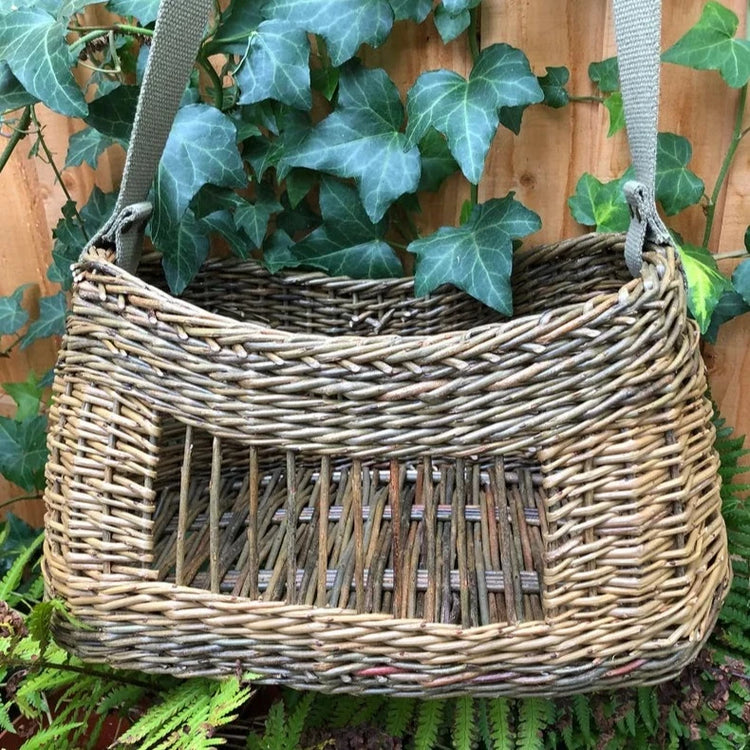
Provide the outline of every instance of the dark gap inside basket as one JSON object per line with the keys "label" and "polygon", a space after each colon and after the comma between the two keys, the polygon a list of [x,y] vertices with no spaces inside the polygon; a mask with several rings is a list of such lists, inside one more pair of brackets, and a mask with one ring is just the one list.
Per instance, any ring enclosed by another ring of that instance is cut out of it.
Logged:
{"label": "dark gap inside basket", "polygon": [[[164,420],[154,528],[153,566],[160,580],[231,595],[315,606],[328,606],[471,626],[542,619],[544,615],[541,602],[543,555],[542,531],[544,504],[540,467],[523,458],[509,457],[479,461],[434,458],[360,463],[339,460],[330,462],[327,523],[321,538],[321,497],[326,469],[321,458],[295,456],[294,463],[294,508],[289,505],[288,465],[283,455],[257,452],[257,523],[251,530],[250,511],[251,458],[248,446],[220,439],[220,480],[212,502],[211,475],[217,440],[207,433],[192,429],[189,481],[182,489],[184,544],[179,548],[181,475],[184,458],[185,427],[169,417]],[[390,471],[397,477],[398,496],[395,507],[401,521],[398,561],[394,549],[394,511]],[[326,542],[325,567],[320,566],[320,539]],[[256,537],[257,561],[254,566],[251,535]],[[355,522],[358,506],[361,521],[359,542]],[[292,539],[294,546],[294,564],[287,564]]]}
{"label": "dark gap inside basket", "polygon": [[[415,297],[412,279],[356,280],[344,277],[332,278],[316,272],[293,271],[271,274],[257,262],[230,258],[208,261],[180,297],[210,312],[237,320],[259,323],[279,330],[335,336],[392,334],[403,335],[429,335],[470,328],[504,320],[504,316],[447,284],[428,297]],[[521,249],[515,253],[512,281],[514,317],[554,310],[581,303],[600,295],[613,293],[632,279],[623,260],[624,244],[622,236],[599,234],[547,246]],[[139,277],[160,288],[167,289],[158,256],[153,255],[139,267]]]}

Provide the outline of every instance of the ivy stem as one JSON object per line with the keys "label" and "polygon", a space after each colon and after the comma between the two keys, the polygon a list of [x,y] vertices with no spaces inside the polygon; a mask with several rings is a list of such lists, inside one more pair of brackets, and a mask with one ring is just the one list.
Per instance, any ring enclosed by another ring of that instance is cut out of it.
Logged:
{"label": "ivy stem", "polygon": [[84,34],[70,45],[70,51],[74,54],[84,47],[90,42],[95,40],[112,32],[136,36],[153,36],[153,30],[137,26],[125,24],[115,24],[106,27],[90,26],[76,26],[68,27],[68,30],[78,33]]}
{"label": "ivy stem", "polygon": [[3,170],[15,148],[18,144],[28,133],[28,129],[31,122],[31,118],[32,106],[28,104],[25,108],[5,148],[0,156],[0,172]]}
{"label": "ivy stem", "polygon": [[43,130],[36,116],[35,111],[32,106],[31,113],[31,118],[36,130],[38,142],[45,154],[48,163],[52,169],[55,176],[60,185],[67,200],[72,204],[74,214],[80,226],[83,236],[87,242],[89,239],[84,222],[77,208],[76,202],[72,197],[67,187],[64,182],[60,171],[56,164],[52,153],[47,145],[43,135]]}
{"label": "ivy stem", "polygon": [[740,258],[750,258],[748,251],[743,249],[744,250],[737,250],[720,253],[713,254],[713,258],[717,261]]}
{"label": "ivy stem", "polygon": [[199,62],[201,66],[208,75],[211,80],[214,90],[214,105],[221,111],[223,108],[224,101],[223,86],[222,81],[214,68],[210,62],[207,55],[202,50],[199,56]]}
{"label": "ivy stem", "polygon": [[568,100],[571,102],[589,102],[602,103],[606,100],[604,97],[594,96],[577,96],[569,95]]}
{"label": "ivy stem", "polygon": [[41,495],[37,494],[30,494],[26,495],[21,495],[10,499],[0,504],[0,510],[21,501],[32,500],[41,500]]}
{"label": "ivy stem", "polygon": [[[479,6],[475,6],[469,11],[470,15],[470,21],[468,29],[468,40],[469,48],[473,64],[475,65],[480,54],[479,43]],[[473,207],[478,204],[478,184],[470,183],[470,201]]]}
{"label": "ivy stem", "polygon": [[712,193],[706,210],[706,224],[703,239],[702,246],[708,248],[713,227],[717,203],[730,167],[740,142],[746,134],[750,132],[750,128],[743,131],[742,127],[747,97],[748,84],[745,84],[740,90],[736,119],[729,147],[723,161]]}

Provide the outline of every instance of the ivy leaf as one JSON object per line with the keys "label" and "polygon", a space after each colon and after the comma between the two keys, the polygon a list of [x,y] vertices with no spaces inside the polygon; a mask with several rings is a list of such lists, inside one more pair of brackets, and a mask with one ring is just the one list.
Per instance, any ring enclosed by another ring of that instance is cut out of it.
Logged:
{"label": "ivy leaf", "polygon": [[692,156],[692,146],[686,138],[670,133],[659,133],[657,147],[656,190],[656,196],[667,215],[673,215],[688,207],[699,202],[704,192],[704,182],[686,167]]}
{"label": "ivy leaf", "polygon": [[750,226],[748,226],[745,232],[744,237],[744,245],[747,252],[750,253]]}
{"label": "ivy leaf", "polygon": [[396,86],[382,69],[367,69],[352,64],[341,72],[337,109],[311,130],[298,146],[289,145],[279,167],[303,167],[324,171],[337,176],[356,180],[362,202],[371,221],[379,220],[392,202],[404,193],[414,192],[417,188],[420,176],[420,161],[418,148],[409,144],[405,136],[399,131],[403,118],[403,109]]}
{"label": "ivy leaf", "polygon": [[219,235],[224,238],[229,245],[234,255],[241,258],[247,258],[250,250],[251,246],[245,234],[238,230],[233,216],[227,209],[209,214],[201,219],[201,224],[211,232]]}
{"label": "ivy leaf", "polygon": [[719,3],[711,0],[704,7],[700,19],[690,30],[661,56],[664,61],[678,64],[701,70],[718,70],[726,82],[735,89],[746,84],[750,78],[750,40],[735,38],[739,23],[737,16],[730,10]]}
{"label": "ivy leaf", "polygon": [[446,8],[445,4],[441,2],[436,8],[434,12],[434,22],[443,42],[447,43],[455,39],[463,33],[470,26],[470,14],[468,10],[461,10],[455,13],[451,12]]}
{"label": "ivy leaf", "polygon": [[458,228],[441,227],[433,236],[411,242],[407,249],[416,255],[415,290],[418,295],[428,294],[443,284],[449,283],[465,291],[480,301],[506,315],[512,314],[512,294],[510,280],[512,266],[513,240],[540,229],[541,222],[538,216],[513,198],[514,194],[510,193],[502,199],[493,199],[475,207],[468,221]]}
{"label": "ivy leaf", "polygon": [[311,71],[310,76],[311,85],[315,90],[320,92],[327,101],[331,101],[339,83],[339,69],[331,67],[317,68]]}
{"label": "ivy leaf", "polygon": [[139,92],[139,87],[135,86],[122,85],[91,102],[89,106],[89,113],[84,119],[86,123],[97,131],[126,147],[130,138]]}
{"label": "ivy leaf", "polygon": [[442,0],[442,2],[448,12],[457,13],[465,10],[469,10],[479,5],[481,0]]}
{"label": "ivy leaf", "polygon": [[688,308],[700,327],[701,333],[705,333],[709,326],[713,312],[720,300],[724,292],[733,291],[732,283],[719,270],[715,259],[707,249],[689,244],[682,244],[678,249],[687,280],[688,288]]}
{"label": "ivy leaf", "polygon": [[746,304],[750,306],[750,259],[746,259],[739,264],[733,273],[732,280],[734,288],[741,296]]}
{"label": "ivy leaf", "polygon": [[62,209],[63,216],[58,222],[52,234],[55,240],[52,251],[52,263],[46,275],[51,281],[62,284],[63,289],[69,288],[72,279],[70,265],[77,261],[89,237],[93,236],[113,212],[117,196],[116,192],[104,193],[96,186],[92,192],[86,205],[81,208],[79,214],[84,226],[82,228],[75,211],[75,203],[67,202]]}
{"label": "ivy leaf", "polygon": [[261,23],[250,37],[246,55],[243,63],[234,75],[241,90],[239,104],[251,104],[268,99],[275,99],[291,106],[306,110],[312,107],[309,63],[310,48],[306,32],[281,20],[269,20]]}
{"label": "ivy leaf", "polygon": [[3,390],[13,399],[17,406],[17,411],[14,419],[17,421],[23,421],[38,414],[41,400],[44,391],[44,387],[37,378],[34,372],[30,372],[25,381],[4,383],[2,385]]}
{"label": "ivy leaf", "polygon": [[0,60],[0,114],[12,111],[36,102],[38,98],[26,91],[21,83],[12,72],[10,68],[6,62]]}
{"label": "ivy leaf", "polygon": [[79,166],[86,163],[95,169],[99,158],[104,151],[116,141],[89,126],[71,136],[69,142],[67,155],[64,168]]}
{"label": "ivy leaf", "polygon": [[[225,187],[243,187],[247,182],[236,140],[236,129],[232,120],[211,105],[195,104],[181,108],[178,112],[160,162],[155,183],[154,213],[150,223],[151,236],[157,247],[165,252],[165,270],[169,264],[170,287],[178,294],[188,282],[187,269],[198,269],[204,258],[199,258],[205,244],[196,237],[195,242],[190,241],[181,222],[191,201],[203,185],[210,184]],[[184,251],[194,257],[178,257]]]}
{"label": "ivy leaf", "polygon": [[432,0],[389,0],[394,16],[395,20],[411,20],[420,23],[424,21],[432,8]]}
{"label": "ivy leaf", "polygon": [[569,100],[569,94],[565,87],[569,80],[570,74],[566,66],[560,66],[558,67],[546,67],[546,74],[538,79],[541,88],[544,96],[543,103],[552,108],[560,108],[568,104]]}
{"label": "ivy leaf", "polygon": [[322,180],[320,194],[320,207],[324,223],[301,241],[290,247],[282,242],[284,236],[277,236],[264,254],[264,261],[269,269],[275,271],[282,267],[310,267],[322,270],[331,275],[343,275],[355,278],[388,278],[403,275],[403,267],[392,249],[382,238],[387,227],[387,222],[371,223],[353,189],[347,185],[331,180]]}
{"label": "ivy leaf", "polygon": [[110,11],[118,15],[127,17],[130,16],[137,18],[143,26],[153,23],[157,17],[160,0],[109,0],[107,6]]}
{"label": "ivy leaf", "polygon": [[750,311],[750,306],[740,294],[734,290],[723,292],[711,315],[710,323],[704,333],[704,338],[711,343],[715,343],[717,339],[720,326],[733,319]]}
{"label": "ivy leaf", "polygon": [[266,17],[293,24],[304,31],[319,34],[325,39],[332,63],[336,68],[353,57],[363,42],[375,47],[382,43],[390,32],[393,21],[393,12],[388,0],[338,0],[334,3],[329,0],[270,0],[263,5],[262,12]]}
{"label": "ivy leaf", "polygon": [[625,122],[624,109],[622,95],[619,91],[615,91],[610,95],[604,98],[603,104],[609,114],[609,127],[607,136],[611,137],[624,128],[626,123]]}
{"label": "ivy leaf", "polygon": [[17,288],[11,295],[0,297],[0,335],[7,335],[15,333],[27,323],[29,317],[28,313],[23,309],[22,304],[23,295],[28,285],[24,285]]}
{"label": "ivy leaf", "polygon": [[619,232],[626,231],[630,222],[629,210],[622,189],[623,183],[630,175],[630,170],[624,177],[607,183],[603,183],[589,173],[585,173],[578,181],[575,194],[568,199],[568,204],[574,219],[582,225],[594,227],[601,232]]}
{"label": "ivy leaf", "polygon": [[24,349],[38,339],[58,335],[62,335],[65,331],[65,321],[67,304],[65,292],[61,291],[54,295],[41,297],[39,301],[39,316],[29,327],[21,342],[21,348]]}
{"label": "ivy leaf", "polygon": [[48,13],[40,9],[31,8],[13,11],[0,17],[0,59],[6,62],[12,72],[28,92],[52,109],[67,116],[82,117],[87,113],[87,106],[83,95],[70,70],[74,61],[65,39],[67,32],[65,19],[57,20]]}
{"label": "ivy leaf", "polygon": [[33,492],[44,487],[44,469],[47,455],[46,440],[47,418],[43,415],[37,415],[18,421],[0,416],[0,473],[10,481],[28,492]]}
{"label": "ivy leaf", "polygon": [[598,87],[604,93],[616,92],[619,88],[619,69],[617,57],[611,57],[599,62],[593,62],[589,65],[588,72],[589,77]]}
{"label": "ivy leaf", "polygon": [[458,169],[458,165],[451,154],[445,138],[435,130],[430,128],[419,142],[419,147],[421,159],[421,174],[418,191],[437,191],[444,180]]}
{"label": "ivy leaf", "polygon": [[292,169],[286,177],[285,183],[288,198],[291,207],[295,208],[300,202],[309,192],[317,181],[317,176],[315,172],[303,169]]}
{"label": "ivy leaf", "polygon": [[484,161],[499,122],[498,110],[502,107],[520,106],[542,101],[543,94],[536,77],[532,73],[524,53],[506,44],[494,44],[481,52],[467,80],[453,71],[442,70],[422,73],[407,95],[408,126],[407,135],[410,143],[418,143],[431,126],[446,136],[450,150],[465,176],[475,185],[480,181],[484,166]]}
{"label": "ivy leaf", "polygon": [[[159,244],[159,248],[163,253],[162,264],[168,284],[174,294],[180,294],[190,282],[207,258],[210,245],[208,235],[210,227],[196,219],[192,211],[188,209],[183,212],[178,222],[170,226],[171,231],[165,233]],[[175,217],[169,216],[170,222]]]}

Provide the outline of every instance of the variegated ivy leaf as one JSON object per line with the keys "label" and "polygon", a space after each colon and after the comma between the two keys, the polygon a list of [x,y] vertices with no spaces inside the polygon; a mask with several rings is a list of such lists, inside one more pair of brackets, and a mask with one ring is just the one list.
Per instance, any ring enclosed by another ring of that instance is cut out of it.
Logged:
{"label": "variegated ivy leaf", "polygon": [[543,100],[543,93],[523,52],[505,44],[494,44],[481,52],[467,80],[453,71],[441,70],[422,73],[409,92],[407,99],[408,124],[407,135],[410,143],[418,143],[431,126],[446,136],[450,150],[465,176],[474,184],[478,183],[483,171],[485,158],[498,125],[500,108],[526,105]]}
{"label": "variegated ivy leaf", "polygon": [[735,38],[739,23],[737,16],[730,10],[719,3],[711,0],[704,7],[699,21],[680,39],[661,56],[664,61],[683,65],[701,70],[718,70],[723,78],[730,86],[738,88],[746,84],[750,78],[750,40]]}
{"label": "variegated ivy leaf", "polygon": [[265,17],[289,23],[307,32],[319,34],[325,39],[332,64],[337,67],[353,57],[363,42],[375,47],[382,43],[390,32],[394,18],[393,11],[388,0],[338,0],[334,3],[329,0],[269,0],[262,7],[262,12]]}
{"label": "variegated ivy leaf", "polygon": [[732,282],[719,271],[716,261],[707,249],[689,244],[682,244],[678,249],[687,280],[688,290],[688,308],[698,324],[702,333],[706,332],[710,324],[713,312],[724,293],[733,291]]}
{"label": "variegated ivy leaf", "polygon": [[632,175],[632,170],[625,177],[605,183],[601,182],[591,174],[585,173],[578,181],[575,194],[568,199],[568,204],[574,219],[585,226],[595,227],[597,231],[606,232],[621,232],[627,230],[630,220],[629,210],[623,192],[623,185],[626,178],[630,179]]}
{"label": "variegated ivy leaf", "polygon": [[298,243],[283,242],[284,236],[278,232],[264,253],[264,262],[272,273],[282,268],[301,267],[315,268],[335,276],[345,275],[354,278],[378,278],[397,277],[404,273],[400,262],[392,249],[383,239],[387,226],[386,220],[375,224],[370,221],[352,188],[334,180],[324,179],[321,184],[320,203],[323,224]]}
{"label": "variegated ivy leaf", "polygon": [[405,193],[414,192],[417,188],[420,176],[420,157],[418,148],[409,144],[406,138],[399,130],[403,120],[403,109],[396,86],[382,69],[368,69],[353,64],[346,67],[341,74],[337,109],[312,129],[298,145],[289,144],[279,166],[282,176],[291,167],[302,167],[319,170],[341,177],[355,179],[364,208],[372,221],[378,221],[393,201]]}
{"label": "variegated ivy leaf", "polygon": [[82,117],[87,113],[87,105],[83,95],[71,72],[71,68],[75,61],[75,55],[71,53],[65,38],[67,33],[67,18],[58,18],[39,8],[13,10],[0,16],[0,61],[4,61],[26,90],[50,108],[67,116]]}
{"label": "variegated ivy leaf", "polygon": [[512,266],[513,240],[523,237],[539,229],[542,225],[539,216],[514,199],[514,194],[510,193],[502,199],[492,199],[474,208],[467,222],[459,227],[443,227],[429,237],[413,241],[407,249],[417,256],[415,275],[415,292],[420,295],[428,294],[443,284],[450,283],[505,315],[512,314],[512,292],[510,282]]}

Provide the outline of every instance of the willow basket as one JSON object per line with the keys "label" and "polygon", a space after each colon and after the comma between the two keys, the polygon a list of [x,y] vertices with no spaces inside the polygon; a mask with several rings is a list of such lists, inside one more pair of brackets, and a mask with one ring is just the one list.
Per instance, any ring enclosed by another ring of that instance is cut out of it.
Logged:
{"label": "willow basket", "polygon": [[210,262],[181,300],[119,269],[103,251],[93,251],[76,269],[73,307],[56,376],[49,442],[45,571],[49,594],[63,597],[78,623],[58,622],[57,640],[84,659],[179,676],[254,673],[258,680],[312,689],[405,695],[560,695],[619,685],[654,683],[673,676],[696,654],[715,620],[730,578],[706,383],[695,324],[686,318],[683,282],[673,248],[648,248],[640,278],[631,279],[624,265],[622,236],[593,235],[517,253],[514,265],[516,317],[507,320],[453,289],[415,300],[411,280],[355,281],[311,274],[271,276],[253,262]]}

